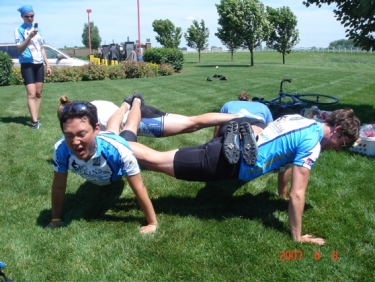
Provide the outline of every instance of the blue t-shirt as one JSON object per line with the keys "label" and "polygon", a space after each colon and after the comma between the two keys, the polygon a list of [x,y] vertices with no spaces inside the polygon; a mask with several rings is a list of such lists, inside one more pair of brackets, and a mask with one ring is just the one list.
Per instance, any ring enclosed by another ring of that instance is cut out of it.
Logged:
{"label": "blue t-shirt", "polygon": [[274,121],[265,128],[262,133],[258,135],[258,156],[256,164],[252,166],[247,165],[241,157],[239,179],[247,182],[268,172],[274,171],[288,164],[292,164],[305,167],[310,170],[313,165],[319,156],[321,148],[320,142],[323,137],[323,129],[322,124],[314,120],[305,118],[299,115],[286,115]]}
{"label": "blue t-shirt", "polygon": [[78,159],[71,151],[68,147],[63,137],[55,143],[55,148],[53,158],[53,167],[54,171],[62,173],[66,172],[70,170],[74,173],[78,174],[87,180],[97,185],[106,185],[114,182],[118,180],[123,176],[131,176],[140,173],[140,170],[136,159],[125,139],[113,133],[107,132],[100,132],[96,137],[97,150],[90,160],[86,161]]}
{"label": "blue t-shirt", "polygon": [[271,113],[269,109],[266,105],[263,104],[258,102],[240,101],[231,101],[224,104],[220,111],[222,113],[229,113],[231,114],[244,113],[244,110],[248,112],[244,114],[245,117],[254,118],[258,119],[267,124],[268,123],[273,121],[273,118]]}
{"label": "blue t-shirt", "polygon": [[[38,27],[38,32],[30,41],[26,49],[20,54],[19,59],[19,64],[25,63],[42,64],[44,60],[41,49],[43,44],[43,40],[40,29]],[[23,43],[33,29],[32,25],[29,25],[25,23],[15,30],[15,44],[19,45]]]}

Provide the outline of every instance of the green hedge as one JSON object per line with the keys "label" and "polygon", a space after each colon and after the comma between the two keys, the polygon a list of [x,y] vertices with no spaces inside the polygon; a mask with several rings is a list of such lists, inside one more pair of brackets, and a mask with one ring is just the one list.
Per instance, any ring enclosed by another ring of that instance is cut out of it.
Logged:
{"label": "green hedge", "polygon": [[[45,76],[45,83],[56,82],[70,82],[83,81],[106,80],[113,80],[129,78],[141,78],[172,75],[174,71],[173,67],[168,64],[156,64],[144,62],[129,62],[125,61],[113,66],[105,66],[89,64],[88,65],[73,67],[64,67],[62,68],[52,67],[52,76]],[[13,67],[11,72],[9,84],[12,85],[21,85],[23,81],[20,71],[20,67]]]}
{"label": "green hedge", "polygon": [[1,51],[0,52],[0,86],[3,86],[8,85],[11,78],[13,63],[9,55]]}
{"label": "green hedge", "polygon": [[183,53],[178,49],[170,48],[152,48],[147,50],[146,50],[143,55],[143,60],[146,62],[154,63],[159,64],[163,64],[167,63],[173,66],[174,70],[177,72],[183,69],[184,59]]}

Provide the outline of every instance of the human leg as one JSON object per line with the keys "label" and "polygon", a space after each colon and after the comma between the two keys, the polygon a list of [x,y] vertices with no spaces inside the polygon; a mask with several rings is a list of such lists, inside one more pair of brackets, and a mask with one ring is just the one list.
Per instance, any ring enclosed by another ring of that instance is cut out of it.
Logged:
{"label": "human leg", "polygon": [[135,142],[130,141],[129,144],[140,165],[150,170],[164,173],[170,176],[175,177],[174,168],[174,163],[173,161],[177,150],[173,150],[165,152],[160,152],[152,149],[142,144]]}
{"label": "human leg", "polygon": [[203,128],[223,124],[237,117],[237,116],[233,114],[211,113],[206,113],[201,115],[195,116],[186,116],[175,114],[169,114],[164,117],[164,137],[171,136],[184,133],[189,133],[194,132]]}
{"label": "human leg", "polygon": [[37,107],[36,98],[36,85],[34,84],[29,84],[24,87],[26,87],[27,97],[27,103],[28,107],[32,122],[34,123],[38,121],[38,113],[39,107]]}
{"label": "human leg", "polygon": [[128,118],[126,123],[123,129],[123,131],[130,131],[134,133],[136,136],[137,132],[138,126],[140,122],[141,118],[141,106],[142,102],[141,99],[137,98],[134,95],[133,99],[132,106],[129,112]]}
{"label": "human leg", "polygon": [[121,105],[113,114],[108,120],[107,124],[106,131],[110,131],[114,133],[119,134],[120,130],[120,127],[123,121],[124,116],[129,110],[129,104],[125,103],[122,103]]}
{"label": "human leg", "polygon": [[39,129],[40,124],[38,118],[41,102],[41,97],[43,88],[44,78],[44,71],[43,64],[21,64],[21,73],[24,80],[24,84],[26,89],[27,95],[27,103],[34,129]]}

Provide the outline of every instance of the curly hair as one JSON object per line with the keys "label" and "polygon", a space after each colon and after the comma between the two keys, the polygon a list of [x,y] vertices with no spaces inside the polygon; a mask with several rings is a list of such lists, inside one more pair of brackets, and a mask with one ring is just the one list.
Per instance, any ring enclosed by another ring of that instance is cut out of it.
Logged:
{"label": "curly hair", "polygon": [[325,121],[328,125],[333,127],[338,126],[342,127],[341,133],[351,141],[347,143],[347,147],[351,147],[358,138],[360,130],[361,123],[359,119],[355,114],[353,109],[349,108],[344,108],[346,109],[341,109],[333,111],[331,115],[329,115]]}
{"label": "curly hair", "polygon": [[242,93],[238,95],[238,99],[241,101],[250,101],[250,98],[247,92],[246,91],[242,92]]}

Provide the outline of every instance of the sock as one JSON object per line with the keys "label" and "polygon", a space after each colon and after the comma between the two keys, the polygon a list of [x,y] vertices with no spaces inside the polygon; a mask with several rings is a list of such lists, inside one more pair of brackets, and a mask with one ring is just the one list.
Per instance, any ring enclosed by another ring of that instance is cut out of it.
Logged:
{"label": "sock", "polygon": [[131,105],[129,103],[125,102],[122,103],[125,104],[128,106],[128,110],[132,109],[131,108]]}

